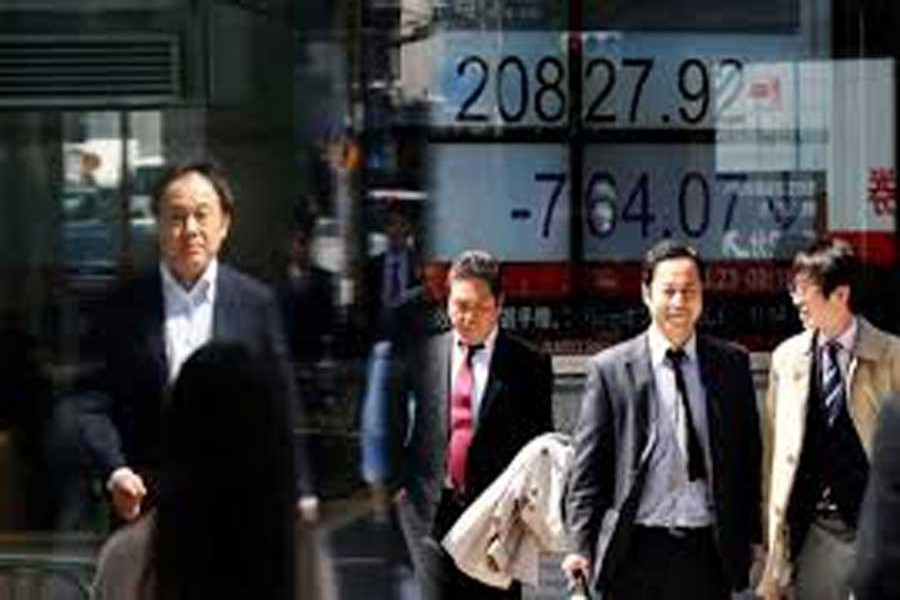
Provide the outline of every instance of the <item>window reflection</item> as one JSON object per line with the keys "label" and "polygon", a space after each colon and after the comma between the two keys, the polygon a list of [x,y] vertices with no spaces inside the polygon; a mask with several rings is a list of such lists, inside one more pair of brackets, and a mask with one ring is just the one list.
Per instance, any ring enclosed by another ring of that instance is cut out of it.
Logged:
{"label": "window reflection", "polygon": [[63,113],[62,166],[62,182],[59,200],[62,221],[61,232],[61,249],[62,265],[73,282],[112,278],[123,268],[130,269],[152,261],[155,235],[155,224],[150,205],[152,187],[164,168],[161,133],[161,114],[157,112],[128,113],[118,112]]}
{"label": "window reflection", "polygon": [[[187,159],[214,159],[234,177],[238,218],[226,246],[227,259],[287,294],[286,323],[306,346],[294,356],[300,385],[311,390],[297,434],[311,439],[323,500],[347,499],[362,488],[358,459],[361,404],[382,295],[367,279],[368,268],[390,245],[384,228],[388,206],[403,206],[411,221],[406,243],[416,261],[402,268],[437,301],[428,323],[446,324],[444,279],[449,258],[467,247],[485,248],[501,258],[507,288],[500,323],[566,360],[605,347],[646,326],[647,314],[639,299],[638,261],[650,242],[666,237],[690,240],[707,260],[705,328],[748,345],[764,359],[777,342],[800,327],[787,292],[790,257],[817,234],[834,234],[853,240],[865,261],[862,312],[886,329],[898,328],[896,177],[896,61],[890,54],[898,14],[839,0],[764,0],[756,4],[694,0],[675,5],[663,0],[564,3],[536,0],[401,0],[354,2],[43,0],[34,3],[0,0],[0,358],[19,374],[7,379],[0,396],[0,531],[71,529],[102,537],[109,531],[103,488],[79,462],[72,414],[98,361],[91,323],[105,294],[122,280],[156,265],[157,222],[151,207],[151,190],[167,165]],[[102,78],[87,90],[70,81],[81,62],[48,76],[20,36],[42,35],[41,53],[76,48],[80,60],[125,86],[105,97]],[[93,64],[95,54],[128,46],[129,34],[153,28],[167,43],[115,57]],[[127,90],[154,64],[165,71],[166,94],[130,96]],[[574,413],[577,368],[558,392],[560,413]],[[63,505],[75,508],[73,517],[46,516]],[[117,43],[96,45],[88,38],[110,34]],[[61,476],[46,465],[50,455],[65,466]],[[55,81],[65,81],[66,96],[52,96]],[[42,516],[25,505],[43,497]],[[30,97],[33,80],[41,80],[41,97]]]}

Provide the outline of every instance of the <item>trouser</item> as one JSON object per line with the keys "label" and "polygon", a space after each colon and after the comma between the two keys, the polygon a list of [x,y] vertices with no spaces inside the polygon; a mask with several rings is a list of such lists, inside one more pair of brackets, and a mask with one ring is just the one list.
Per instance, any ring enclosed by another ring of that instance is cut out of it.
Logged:
{"label": "trouser", "polygon": [[850,582],[856,559],[855,544],[855,530],[838,518],[818,517],[811,525],[795,563],[796,570],[794,588],[795,600],[847,600],[850,594]]}
{"label": "trouser", "polygon": [[455,498],[450,492],[443,494],[434,522],[430,526],[421,522],[416,516],[412,507],[407,500],[401,501],[398,511],[401,525],[416,572],[416,578],[420,587],[422,600],[519,600],[521,596],[521,586],[515,581],[508,591],[483,584],[467,575],[457,568],[451,557],[440,544],[441,540],[464,511],[467,505]]}
{"label": "trouser", "polygon": [[730,598],[730,591],[723,570],[711,527],[673,529],[635,525],[630,538],[629,546],[622,564],[614,574],[608,595],[603,597],[611,600],[725,600]]}

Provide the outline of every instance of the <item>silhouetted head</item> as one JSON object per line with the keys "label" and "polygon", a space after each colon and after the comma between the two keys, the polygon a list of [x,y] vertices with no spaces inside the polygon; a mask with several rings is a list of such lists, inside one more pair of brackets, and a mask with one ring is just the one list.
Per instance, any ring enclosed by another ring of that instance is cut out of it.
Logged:
{"label": "silhouetted head", "polygon": [[239,344],[214,342],[196,351],[185,363],[174,386],[165,419],[163,463],[161,467],[156,546],[160,598],[229,597],[289,597],[291,592],[292,530],[292,452],[285,400],[269,361],[255,355]]}

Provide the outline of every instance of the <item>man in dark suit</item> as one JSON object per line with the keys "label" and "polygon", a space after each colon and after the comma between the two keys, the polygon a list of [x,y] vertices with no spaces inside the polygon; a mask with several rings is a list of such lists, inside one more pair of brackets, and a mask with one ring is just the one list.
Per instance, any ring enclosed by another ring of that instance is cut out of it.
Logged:
{"label": "man in dark suit", "polygon": [[313,263],[312,251],[314,222],[311,216],[297,216],[294,232],[290,239],[289,260],[285,274],[275,285],[276,296],[279,300],[287,342],[297,369],[298,386],[303,393],[304,400],[318,402],[320,393],[316,379],[316,365],[333,352],[337,322],[334,278],[330,272]]}
{"label": "man in dark suit", "polygon": [[[294,390],[289,361],[275,298],[266,286],[218,262],[217,256],[229,232],[235,206],[227,181],[217,168],[208,164],[194,164],[170,169],[160,181],[153,195],[153,209],[157,218],[160,267],[129,282],[114,292],[103,311],[98,333],[105,363],[90,401],[81,416],[81,437],[95,468],[108,489],[117,517],[130,522],[138,517],[147,494],[153,495],[156,471],[159,464],[162,414],[168,392],[182,365],[195,350],[211,340],[239,342],[279,366],[281,390],[292,411]],[[309,512],[314,501],[305,482],[298,480],[298,490],[305,495],[300,505]],[[301,475],[307,471],[301,465],[296,471]]]}
{"label": "man in dark suit", "polygon": [[853,588],[856,600],[883,600],[900,599],[900,392],[894,392],[883,399],[873,446],[871,470],[860,516],[856,543],[857,547],[857,557]]}
{"label": "man in dark suit", "polygon": [[570,577],[583,576],[602,592],[617,600],[689,599],[694,600],[729,598],[731,591],[747,588],[753,545],[761,541],[760,494],[761,441],[748,353],[736,346],[695,332],[695,326],[702,312],[702,264],[693,247],[667,240],[650,249],[644,261],[641,293],[652,318],[649,331],[597,354],[587,364],[587,380],[575,437],[575,457],[565,507],[572,548],[561,566]]}
{"label": "man in dark suit", "polygon": [[[552,365],[549,357],[501,330],[498,323],[502,301],[498,261],[483,251],[467,251],[455,259],[448,276],[449,287],[448,312],[454,330],[425,340],[424,347],[414,351],[405,366],[412,381],[414,404],[411,428],[400,418],[394,420],[396,432],[405,439],[400,470],[401,490],[398,497],[398,514],[425,599],[490,598],[518,598],[521,590],[517,584],[507,591],[489,587],[462,574],[439,543],[465,509],[507,467],[518,451],[536,435],[552,430]],[[398,415],[406,415],[405,402]]]}
{"label": "man in dark suit", "polygon": [[391,312],[396,305],[402,301],[407,291],[421,284],[420,264],[413,245],[413,226],[411,217],[398,199],[385,205],[383,231],[388,242],[385,251],[370,258],[365,267],[365,284],[366,288],[369,326],[372,330],[372,337],[375,342],[389,337]]}

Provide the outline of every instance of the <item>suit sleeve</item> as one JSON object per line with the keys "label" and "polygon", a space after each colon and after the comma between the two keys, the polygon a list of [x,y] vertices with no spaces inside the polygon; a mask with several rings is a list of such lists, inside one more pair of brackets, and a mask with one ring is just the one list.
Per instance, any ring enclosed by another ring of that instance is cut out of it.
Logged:
{"label": "suit sleeve", "polygon": [[[394,356],[390,365],[387,405],[387,456],[391,473],[389,485],[393,487],[402,487],[411,471],[409,442],[417,420],[413,416],[419,416],[423,391],[417,384],[416,377],[418,369],[424,369],[423,365],[417,364],[416,356],[423,356],[426,352],[424,346],[420,343],[404,347]],[[410,403],[416,406],[414,414],[410,414]]]}
{"label": "suit sleeve", "polygon": [[566,496],[565,509],[570,548],[574,552],[593,559],[594,548],[603,516],[612,503],[615,480],[614,472],[616,451],[613,424],[613,414],[608,385],[597,362],[592,360],[588,365],[587,379],[582,399],[580,415],[574,434],[574,447],[575,453]]}
{"label": "suit sleeve", "polygon": [[78,408],[78,421],[80,442],[87,453],[92,471],[105,483],[114,470],[127,464],[120,431],[124,418],[123,412],[129,409],[113,390],[117,387],[116,378],[129,376],[130,368],[122,362],[122,357],[127,354],[119,345],[118,333],[129,330],[118,323],[119,305],[114,296],[106,300],[100,315],[91,324],[91,335],[97,339],[100,352],[98,370],[79,382],[74,399]]}
{"label": "suit sleeve", "polygon": [[109,394],[100,390],[79,392],[74,399],[78,407],[78,421],[80,442],[90,458],[91,463],[96,475],[105,483],[115,469],[125,465],[126,461],[122,449],[121,438],[111,416],[113,411],[112,400]]}
{"label": "suit sleeve", "polygon": [[764,509],[763,502],[763,487],[761,483],[763,479],[763,436],[768,434],[761,433],[755,388],[752,377],[749,354],[745,351],[740,351],[741,393],[745,415],[743,421],[745,425],[745,439],[743,455],[747,486],[747,497],[749,512],[747,516],[751,543],[761,544],[763,540],[762,518]]}
{"label": "suit sleeve", "polygon": [[295,492],[297,498],[315,493],[314,478],[305,439],[295,433],[295,426],[304,424],[303,404],[296,384],[290,352],[283,329],[279,304],[273,295],[266,304],[265,315],[267,332],[271,346],[270,350],[277,366],[280,387],[285,391],[287,425],[293,449]]}
{"label": "suit sleeve", "polygon": [[554,431],[553,406],[553,387],[554,377],[551,357],[545,353],[541,353],[539,362],[535,396],[535,400],[538,412],[537,419],[540,432],[547,432]]}

